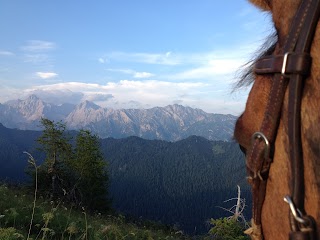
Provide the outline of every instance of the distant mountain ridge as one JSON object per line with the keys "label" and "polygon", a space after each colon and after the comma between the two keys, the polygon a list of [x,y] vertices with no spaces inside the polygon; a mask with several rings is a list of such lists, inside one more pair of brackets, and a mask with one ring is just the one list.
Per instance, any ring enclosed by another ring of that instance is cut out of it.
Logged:
{"label": "distant mountain ridge", "polygon": [[25,100],[13,100],[0,105],[0,123],[7,127],[12,128],[35,130],[39,130],[39,120],[43,117],[57,121],[64,121],[69,129],[88,129],[102,138],[112,137],[117,138],[121,138],[131,136],[136,136],[147,139],[157,139],[171,141],[175,141],[180,140],[192,135],[196,135],[204,137],[210,140],[220,140],[227,141],[231,140],[236,117],[232,115],[228,115],[207,113],[200,109],[195,109],[175,104],[164,107],[156,107],[148,109],[121,109],[103,108],[90,101],[85,101],[77,105],[69,104],[56,105],[51,103],[47,103],[43,101],[35,95],[31,95]]}

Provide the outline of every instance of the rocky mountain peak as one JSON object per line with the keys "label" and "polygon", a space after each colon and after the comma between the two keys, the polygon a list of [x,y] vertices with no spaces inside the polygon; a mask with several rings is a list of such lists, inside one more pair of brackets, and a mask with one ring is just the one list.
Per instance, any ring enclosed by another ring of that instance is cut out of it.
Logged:
{"label": "rocky mountain peak", "polygon": [[30,95],[29,95],[27,99],[24,101],[39,101],[40,99],[36,96],[38,95],[32,94]]}
{"label": "rocky mountain peak", "polygon": [[25,117],[27,121],[33,121],[37,119],[39,119],[44,115],[44,111],[47,106],[47,104],[45,103],[35,95],[31,94],[24,100],[11,101],[8,105],[16,109]]}
{"label": "rocky mountain peak", "polygon": [[62,121],[66,123],[69,129],[87,129],[103,138],[111,137],[120,138],[131,136],[137,136],[147,139],[158,139],[171,141],[175,141],[186,138],[192,135],[202,136],[210,140],[231,140],[236,117],[231,115],[227,115],[207,113],[200,109],[196,109],[176,104],[163,107],[156,107],[149,109],[121,109],[103,108],[90,101],[87,100],[77,105],[66,104],[56,105],[42,101],[37,95],[32,94],[26,100],[17,100],[8,102],[0,106],[0,123],[8,127],[24,129],[39,129],[39,120],[43,117],[56,121]]}
{"label": "rocky mountain peak", "polygon": [[101,107],[90,101],[86,100],[82,102],[77,106],[77,109],[90,109],[97,110],[101,108]]}

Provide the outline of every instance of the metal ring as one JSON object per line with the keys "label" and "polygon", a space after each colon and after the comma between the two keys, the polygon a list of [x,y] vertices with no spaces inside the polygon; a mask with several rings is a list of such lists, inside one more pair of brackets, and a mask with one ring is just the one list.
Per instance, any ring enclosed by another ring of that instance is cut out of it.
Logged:
{"label": "metal ring", "polygon": [[264,152],[265,150],[264,158],[267,159],[269,158],[270,152],[270,145],[268,140],[266,136],[261,132],[255,132],[252,136],[251,140],[253,145],[253,142],[257,139],[263,139],[265,144],[265,148]]}
{"label": "metal ring", "polygon": [[289,204],[290,209],[293,216],[296,221],[304,225],[308,225],[309,222],[302,218],[302,214],[300,210],[298,209],[297,209],[290,196],[285,196],[284,199],[285,202]]}

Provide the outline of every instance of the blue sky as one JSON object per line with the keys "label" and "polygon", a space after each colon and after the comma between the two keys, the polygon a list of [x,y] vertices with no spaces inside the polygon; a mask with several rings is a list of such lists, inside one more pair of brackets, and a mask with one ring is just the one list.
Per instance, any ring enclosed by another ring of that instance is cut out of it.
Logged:
{"label": "blue sky", "polygon": [[236,71],[250,59],[255,51],[272,31],[270,16],[260,11],[244,0],[227,0],[223,1],[203,0],[163,0],[159,1],[141,0],[116,0],[70,1],[58,0],[52,1],[30,0],[26,1],[12,0],[0,0],[0,103],[19,98],[24,99],[30,94],[35,93],[46,101],[60,104],[64,102],[77,103],[88,99],[103,107],[118,108],[150,108],[156,106],[164,106],[177,103],[186,106],[203,109],[207,112],[239,114],[243,111],[248,89],[231,94],[232,84],[236,79]]}

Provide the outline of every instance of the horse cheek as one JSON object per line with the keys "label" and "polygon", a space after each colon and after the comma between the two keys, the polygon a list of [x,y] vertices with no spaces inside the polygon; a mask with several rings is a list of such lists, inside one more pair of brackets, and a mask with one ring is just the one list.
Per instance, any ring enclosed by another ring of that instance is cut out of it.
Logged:
{"label": "horse cheek", "polygon": [[304,173],[306,190],[305,191],[305,207],[308,214],[312,215],[315,219],[318,224],[318,229],[320,229],[320,207],[319,203],[320,195],[319,189],[320,189],[320,119],[320,75],[314,76],[306,80],[304,91],[304,98],[302,102],[302,136],[303,158],[307,161],[304,161]]}
{"label": "horse cheek", "polygon": [[290,228],[289,223],[287,220],[289,213],[287,204],[283,201],[283,197],[289,194],[290,165],[288,159],[288,153],[289,149],[287,148],[288,140],[286,130],[284,127],[284,122],[280,120],[279,128],[275,144],[275,153],[273,163],[271,164],[267,186],[265,202],[264,201],[262,213],[263,231],[265,239],[276,239],[273,237],[277,235],[277,239],[287,239]]}

